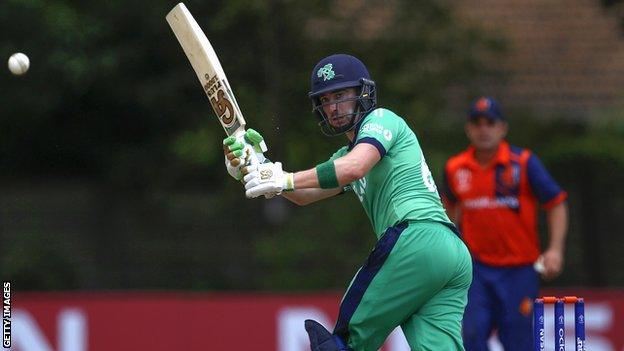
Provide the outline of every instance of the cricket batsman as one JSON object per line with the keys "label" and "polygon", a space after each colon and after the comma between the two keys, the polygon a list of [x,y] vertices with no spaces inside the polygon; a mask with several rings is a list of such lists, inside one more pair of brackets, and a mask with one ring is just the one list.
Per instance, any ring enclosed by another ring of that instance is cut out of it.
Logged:
{"label": "cricket batsman", "polygon": [[306,170],[292,173],[284,171],[281,162],[270,162],[244,167],[246,155],[242,152],[245,143],[256,145],[264,140],[257,132],[250,130],[243,136],[232,136],[224,140],[225,159],[228,172],[236,179],[243,179],[248,198],[280,195],[297,204],[304,205],[348,192],[355,193],[368,216],[378,241],[374,248],[355,275],[341,301],[338,319],[331,333],[316,321],[308,320],[304,324],[309,335],[312,351],[365,350],[378,350],[392,331],[400,325],[412,350],[464,350],[461,335],[462,319],[472,278],[472,264],[468,250],[457,234],[457,230],[445,213],[437,189],[417,138],[404,119],[388,109],[377,107],[376,88],[365,65],[357,58],[342,53],[323,58],[312,70],[310,96],[322,132],[329,136],[345,135],[348,141],[326,161]]}

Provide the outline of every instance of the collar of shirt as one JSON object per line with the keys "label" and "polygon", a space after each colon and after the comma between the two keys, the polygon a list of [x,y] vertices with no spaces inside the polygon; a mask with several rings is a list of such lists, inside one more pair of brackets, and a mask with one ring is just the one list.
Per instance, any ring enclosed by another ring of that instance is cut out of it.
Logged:
{"label": "collar of shirt", "polygon": [[467,164],[470,168],[475,169],[486,168],[484,169],[492,168],[499,164],[503,165],[507,165],[510,161],[510,147],[508,143],[504,140],[499,143],[498,149],[495,155],[491,161],[484,167],[479,164],[475,157],[475,148],[470,145],[466,151],[468,157],[466,158]]}

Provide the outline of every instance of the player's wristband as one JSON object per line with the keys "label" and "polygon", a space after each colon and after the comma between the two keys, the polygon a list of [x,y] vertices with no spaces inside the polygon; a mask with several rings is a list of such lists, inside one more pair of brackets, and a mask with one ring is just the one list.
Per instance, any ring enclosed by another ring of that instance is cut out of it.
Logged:
{"label": "player's wristband", "polygon": [[317,176],[320,188],[325,189],[330,189],[337,188],[339,185],[337,178],[335,167],[333,160],[331,160],[320,164],[316,166]]}
{"label": "player's wristband", "polygon": [[285,178],[285,185],[283,189],[283,191],[293,191],[295,190],[294,183],[294,173],[289,173],[285,172],[284,174]]}

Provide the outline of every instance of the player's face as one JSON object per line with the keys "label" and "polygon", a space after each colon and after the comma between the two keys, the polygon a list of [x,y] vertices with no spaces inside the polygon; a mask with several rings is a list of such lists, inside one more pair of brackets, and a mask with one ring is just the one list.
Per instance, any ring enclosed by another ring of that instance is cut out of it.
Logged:
{"label": "player's face", "polygon": [[352,115],[355,111],[357,94],[355,88],[349,88],[341,90],[327,93],[320,97],[320,103],[323,104],[323,110],[328,119],[329,123],[335,128],[339,128],[346,125],[351,122]]}
{"label": "player's face", "polygon": [[486,117],[479,117],[469,121],[466,125],[466,133],[472,145],[478,150],[492,150],[498,147],[498,144],[506,137],[508,126],[506,122],[498,120],[492,120]]}

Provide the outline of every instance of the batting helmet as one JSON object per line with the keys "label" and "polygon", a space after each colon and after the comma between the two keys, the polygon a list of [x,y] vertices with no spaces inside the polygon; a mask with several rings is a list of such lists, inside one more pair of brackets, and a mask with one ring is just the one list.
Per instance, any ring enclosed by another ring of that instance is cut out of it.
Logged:
{"label": "batting helmet", "polygon": [[[313,111],[320,119],[319,125],[323,133],[330,136],[339,135],[351,130],[356,124],[362,116],[364,116],[376,107],[376,90],[374,81],[371,80],[369,72],[363,63],[356,57],[344,54],[335,54],[322,59],[314,68],[311,75],[311,89],[308,95],[312,101],[313,107]],[[335,127],[330,124],[319,98],[326,93],[342,90],[348,88],[356,88],[358,96],[354,99],[346,99],[338,101],[332,101],[331,103],[338,103],[351,100],[357,100],[355,112],[349,114],[351,119],[346,125],[339,127]]]}

